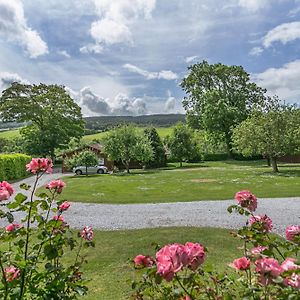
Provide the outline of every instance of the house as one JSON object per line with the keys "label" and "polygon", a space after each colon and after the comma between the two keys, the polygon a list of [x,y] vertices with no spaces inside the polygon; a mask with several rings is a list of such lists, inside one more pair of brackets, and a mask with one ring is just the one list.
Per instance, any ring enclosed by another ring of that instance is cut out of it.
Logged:
{"label": "house", "polygon": [[283,156],[279,158],[278,159],[279,162],[292,163],[300,163],[300,154],[295,154],[293,155],[289,155]]}
{"label": "house", "polygon": [[112,170],[114,166],[114,162],[108,159],[107,155],[104,152],[104,148],[101,144],[97,143],[97,144],[86,145],[73,150],[67,151],[61,154],[60,157],[62,157],[62,173],[63,173],[69,170],[68,169],[65,163],[65,160],[73,157],[79,153],[87,150],[91,151],[95,153],[99,159],[99,165],[103,165],[107,167],[110,170]]}

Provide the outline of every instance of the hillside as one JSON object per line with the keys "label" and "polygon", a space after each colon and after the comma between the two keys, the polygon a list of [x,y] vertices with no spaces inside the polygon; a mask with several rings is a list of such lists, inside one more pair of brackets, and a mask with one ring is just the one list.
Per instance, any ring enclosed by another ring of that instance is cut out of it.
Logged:
{"label": "hillside", "polygon": [[156,115],[152,115],[130,116],[106,116],[88,117],[84,118],[86,123],[86,129],[91,130],[104,131],[108,130],[117,125],[125,123],[133,123],[139,126],[145,127],[146,126],[152,125],[156,127],[168,127],[173,125],[180,121],[185,122],[185,115],[181,114],[158,114]]}

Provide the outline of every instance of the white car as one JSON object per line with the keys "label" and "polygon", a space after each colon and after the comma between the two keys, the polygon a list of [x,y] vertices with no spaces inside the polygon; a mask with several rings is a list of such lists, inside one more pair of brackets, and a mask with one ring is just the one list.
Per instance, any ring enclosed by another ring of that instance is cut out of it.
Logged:
{"label": "white car", "polygon": [[[87,167],[87,174],[102,174],[108,173],[108,171],[107,167],[103,166],[94,166],[90,167]],[[79,175],[86,174],[86,167],[84,166],[78,166],[73,168],[73,172],[77,175]]]}

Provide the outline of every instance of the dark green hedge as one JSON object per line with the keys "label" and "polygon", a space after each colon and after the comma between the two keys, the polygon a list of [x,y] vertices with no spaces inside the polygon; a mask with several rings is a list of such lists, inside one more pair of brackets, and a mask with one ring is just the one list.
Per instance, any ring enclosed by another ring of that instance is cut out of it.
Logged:
{"label": "dark green hedge", "polygon": [[26,164],[31,161],[31,157],[23,154],[0,154],[0,181],[7,180],[14,180],[19,179],[26,176],[29,172],[26,172]]}

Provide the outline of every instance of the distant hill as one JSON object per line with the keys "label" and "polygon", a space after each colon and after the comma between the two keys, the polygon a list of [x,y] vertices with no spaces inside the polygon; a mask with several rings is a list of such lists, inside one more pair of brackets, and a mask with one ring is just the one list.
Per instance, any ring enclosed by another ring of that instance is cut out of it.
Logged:
{"label": "distant hill", "polygon": [[106,131],[118,125],[126,123],[133,123],[139,126],[148,126],[152,125],[156,127],[168,127],[173,125],[180,121],[185,122],[185,114],[156,114],[154,115],[130,116],[106,116],[88,117],[84,118],[86,123],[86,127],[87,131]]}

